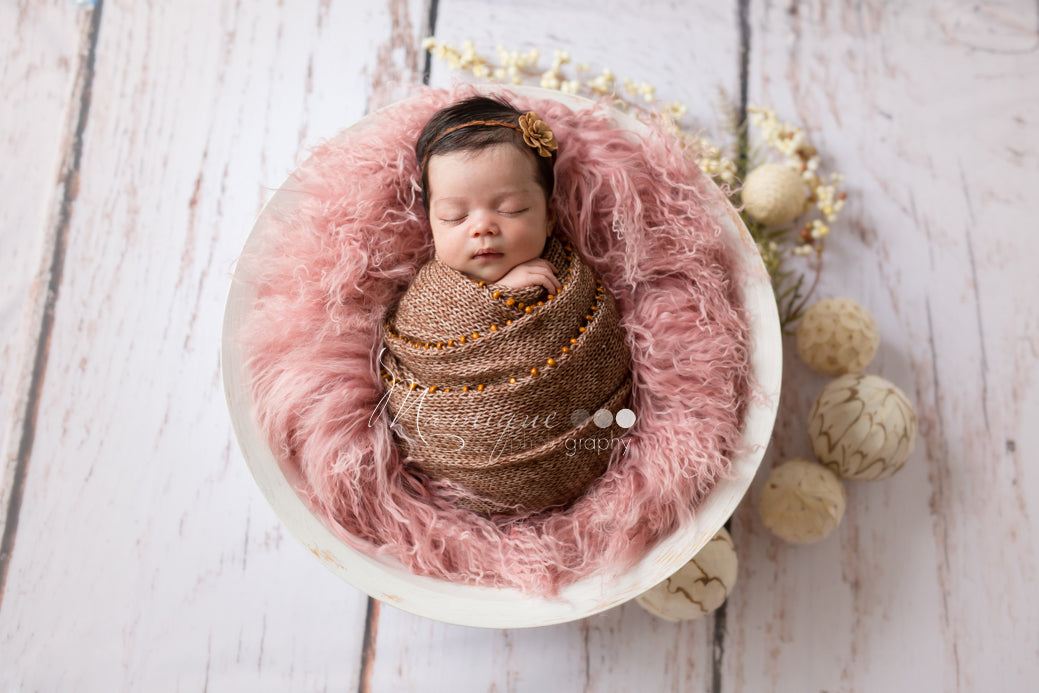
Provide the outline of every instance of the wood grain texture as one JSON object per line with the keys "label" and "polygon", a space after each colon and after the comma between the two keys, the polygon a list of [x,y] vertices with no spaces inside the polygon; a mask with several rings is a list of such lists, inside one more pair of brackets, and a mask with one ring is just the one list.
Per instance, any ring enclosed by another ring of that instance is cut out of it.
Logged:
{"label": "wood grain texture", "polygon": [[[309,690],[357,688],[366,598],[328,573],[286,534],[255,488],[235,447],[224,404],[217,357],[223,304],[231,269],[261,204],[293,167],[300,150],[360,117],[369,105],[371,74],[401,58],[381,49],[397,40],[393,14],[385,7],[354,8],[320,3],[179,3],[172,5],[108,2],[103,9],[89,122],[38,423],[5,600],[0,611],[0,687],[12,690]],[[416,25],[424,15],[419,7],[404,6]],[[416,67],[402,62],[398,71],[405,75]]]}
{"label": "wood grain texture", "polygon": [[[878,483],[848,483],[848,515],[833,537],[815,546],[789,547],[767,535],[756,513],[756,488],[736,516],[734,533],[743,559],[740,590],[730,598],[725,690],[1026,690],[1035,683],[1039,609],[1032,597],[1039,543],[1039,474],[1020,461],[1036,443],[1035,346],[1039,276],[1034,270],[1035,166],[1039,149],[1030,133],[1035,126],[1039,64],[1036,5],[1028,2],[990,4],[944,3],[935,8],[866,2],[835,7],[829,3],[759,3],[752,14],[750,101],[774,105],[785,118],[805,124],[826,165],[847,174],[848,207],[828,246],[821,297],[850,295],[873,311],[881,328],[881,348],[869,371],[887,378],[906,391],[920,415],[921,433],[914,456],[899,475]],[[826,380],[788,355],[781,413],[770,463],[810,454],[805,431],[808,409]]]}
{"label": "wood grain texture", "polygon": [[604,691],[620,693],[637,690],[684,691],[710,690],[712,675],[713,618],[676,624],[657,619],[632,602],[574,623],[533,629],[486,630],[443,624],[407,614],[384,604],[381,610],[379,644],[371,690],[457,691],[462,690],[512,691]]}
{"label": "wood grain texture", "polygon": [[[615,0],[567,2],[563,4],[545,0],[486,3],[479,0],[440,0],[436,37],[458,47],[467,39],[473,41],[478,52],[490,59],[497,60],[497,45],[522,52],[539,48],[541,69],[551,67],[554,49],[567,49],[573,62],[564,69],[573,77],[576,64],[586,63],[590,71],[584,77],[589,79],[608,67],[617,77],[619,88],[624,78],[653,84],[659,101],[679,100],[690,108],[685,123],[695,128],[716,126],[720,91],[734,99],[739,92],[738,29],[737,2],[645,2],[634,12],[630,3]],[[474,80],[471,75],[451,72],[435,61],[431,84],[443,87],[458,79]]]}
{"label": "wood grain texture", "polygon": [[[0,508],[7,509],[15,475],[34,370],[42,316],[45,309],[51,266],[63,202],[76,194],[63,174],[80,108],[81,81],[76,82],[82,66],[81,52],[89,25],[89,13],[80,12],[60,0],[45,3],[25,2],[0,4],[0,32],[10,40],[4,41],[0,85],[4,97],[0,106],[0,156],[5,164],[0,169],[0,189],[7,191],[0,212],[0,410]],[[6,512],[0,512],[0,531],[6,524]]]}

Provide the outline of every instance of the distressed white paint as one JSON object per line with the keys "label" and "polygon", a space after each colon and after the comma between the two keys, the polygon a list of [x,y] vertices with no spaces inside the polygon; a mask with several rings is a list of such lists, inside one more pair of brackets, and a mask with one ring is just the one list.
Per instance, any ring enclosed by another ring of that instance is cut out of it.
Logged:
{"label": "distressed white paint", "polygon": [[[92,102],[35,443],[0,618],[0,688],[7,690],[308,690],[356,688],[367,599],[326,571],[285,533],[254,485],[232,441],[218,370],[220,318],[233,262],[263,201],[293,167],[299,150],[364,113],[374,75],[399,58],[391,52],[380,67],[380,50],[393,36],[390,11],[319,4],[106,3],[103,9]],[[415,24],[424,17],[420,7],[397,2]]]}
{"label": "distressed white paint", "polygon": [[[1037,679],[1039,605],[1034,598],[1039,542],[1039,474],[1029,462],[1036,451],[1038,302],[1034,221],[1039,215],[1039,142],[1034,135],[1039,107],[1039,8],[1031,2],[893,5],[869,2],[835,9],[831,3],[754,5],[750,101],[773,104],[784,117],[806,124],[826,164],[847,174],[848,208],[830,240],[821,297],[844,295],[856,298],[875,313],[881,330],[881,350],[867,371],[898,383],[918,408],[921,426],[916,452],[903,470],[886,482],[850,483],[846,521],[828,541],[806,548],[784,546],[764,532],[751,501],[737,515],[733,533],[742,552],[742,588],[730,599],[725,671],[726,690],[765,690],[797,680],[799,690],[1029,690]],[[810,453],[805,432],[808,408],[826,380],[789,357],[774,462]]]}
{"label": "distressed white paint", "polygon": [[[80,99],[75,83],[86,20],[90,18],[61,0],[37,2],[0,3],[0,35],[5,36],[0,64],[0,145],[3,163],[0,167],[0,190],[5,191],[0,209],[0,502],[6,511],[21,435],[37,340],[47,290],[59,208],[65,193],[59,174],[63,157],[69,146],[69,132],[78,116]],[[6,513],[0,511],[0,529],[5,523]]]}
{"label": "distressed white paint", "polygon": [[[391,98],[390,80],[410,74],[404,35],[422,36],[427,9],[422,3],[134,3],[106,0],[92,103],[33,456],[0,618],[0,687],[21,690],[220,690],[316,690],[358,686],[366,599],[326,571],[284,531],[255,488],[232,441],[217,371],[220,313],[233,261],[263,201],[293,167],[301,150]],[[1022,1],[977,4],[956,0],[930,7],[867,3],[751,4],[750,97],[807,126],[827,165],[848,174],[849,205],[829,244],[821,296],[851,295],[875,312],[882,334],[881,351],[869,370],[901,385],[922,415],[918,449],[904,470],[885,482],[850,485],[846,522],[819,545],[792,548],[769,537],[756,515],[754,491],[732,523],[742,569],[727,608],[720,675],[721,690],[1026,690],[1039,677],[1036,584],[1039,476],[1029,462],[1038,446],[1036,219],[1039,151],[1034,139],[1039,69],[1036,5]],[[373,689],[595,690],[702,690],[711,687],[712,620],[675,625],[656,620],[630,604],[574,624],[529,631],[486,631],[447,626],[382,607],[368,677]],[[659,97],[686,101],[696,122],[712,121],[715,86],[736,91],[738,34],[735,3],[625,3],[471,2],[440,0],[438,35],[453,42],[472,37],[482,49],[568,46],[574,59],[657,85]],[[54,1],[0,9],[4,28],[24,36],[4,50],[3,156],[5,189],[19,189],[21,206],[1,209],[4,349],[2,389],[5,422],[26,367],[30,283],[41,265],[83,28],[75,3]],[[790,357],[773,461],[808,452],[802,421],[824,380]],[[15,178],[9,160],[38,166]],[[43,90],[18,89],[23,73]],[[434,84],[451,78],[435,69]]]}

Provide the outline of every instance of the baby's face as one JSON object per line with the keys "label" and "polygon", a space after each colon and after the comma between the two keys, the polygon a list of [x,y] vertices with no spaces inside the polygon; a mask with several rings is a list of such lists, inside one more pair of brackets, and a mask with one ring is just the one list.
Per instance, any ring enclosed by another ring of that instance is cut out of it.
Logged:
{"label": "baby's face", "polygon": [[429,213],[437,257],[446,264],[473,279],[494,283],[519,264],[540,257],[550,230],[546,196],[536,177],[536,165],[528,154],[511,145],[502,144],[475,151],[457,151],[431,157],[428,163]]}

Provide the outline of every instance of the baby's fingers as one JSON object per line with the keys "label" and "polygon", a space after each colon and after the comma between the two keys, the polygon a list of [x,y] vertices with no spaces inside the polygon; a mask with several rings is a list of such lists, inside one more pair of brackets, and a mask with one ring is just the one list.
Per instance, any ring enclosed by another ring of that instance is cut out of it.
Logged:
{"label": "baby's fingers", "polygon": [[554,272],[549,273],[549,279],[551,283],[551,286],[547,287],[550,292],[555,293],[559,293],[562,289],[562,285],[561,281],[557,278]]}
{"label": "baby's fingers", "polygon": [[535,282],[543,287],[550,293],[557,293],[561,290],[562,286],[551,269],[544,267],[532,268],[532,276]]}
{"label": "baby's fingers", "polygon": [[562,285],[556,276],[556,268],[548,261],[543,259],[539,259],[539,265],[545,270],[546,274],[544,275],[547,282],[541,282],[541,285],[547,290],[552,293],[557,293],[562,289]]}

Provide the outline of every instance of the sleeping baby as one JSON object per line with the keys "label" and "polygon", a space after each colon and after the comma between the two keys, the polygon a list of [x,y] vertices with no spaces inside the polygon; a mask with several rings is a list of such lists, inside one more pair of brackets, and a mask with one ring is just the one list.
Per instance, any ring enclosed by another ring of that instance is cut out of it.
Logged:
{"label": "sleeping baby", "polygon": [[460,505],[482,513],[533,512],[574,502],[605,471],[613,450],[626,444],[612,416],[626,406],[631,387],[630,358],[613,299],[565,238],[553,231],[554,215],[550,203],[554,185],[553,163],[558,146],[550,127],[533,112],[523,114],[504,101],[478,95],[442,109],[429,120],[416,143],[424,202],[431,226],[435,256],[419,272],[386,320],[381,364],[395,439],[406,460],[430,477],[460,486]]}

